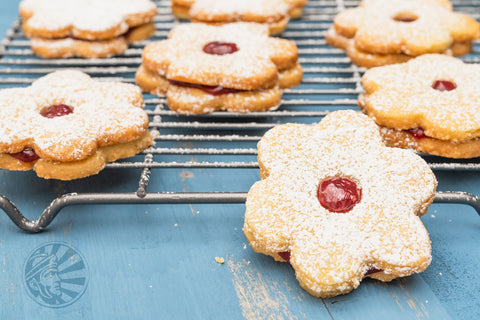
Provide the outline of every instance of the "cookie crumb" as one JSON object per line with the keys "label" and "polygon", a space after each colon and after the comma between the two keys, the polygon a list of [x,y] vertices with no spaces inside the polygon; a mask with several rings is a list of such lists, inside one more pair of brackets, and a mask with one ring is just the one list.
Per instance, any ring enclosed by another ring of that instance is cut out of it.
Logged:
{"label": "cookie crumb", "polygon": [[224,262],[224,258],[220,257],[215,257],[215,261],[220,264],[223,264]]}

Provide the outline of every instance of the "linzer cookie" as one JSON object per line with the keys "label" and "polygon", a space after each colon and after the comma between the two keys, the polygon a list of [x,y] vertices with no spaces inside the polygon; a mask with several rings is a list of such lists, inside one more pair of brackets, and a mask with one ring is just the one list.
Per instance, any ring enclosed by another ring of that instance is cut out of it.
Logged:
{"label": "linzer cookie", "polygon": [[31,39],[31,47],[35,54],[47,58],[63,58],[75,56],[90,58],[101,58],[123,53],[128,48],[128,44],[145,39],[153,35],[155,31],[153,19],[157,12],[155,4],[149,0],[104,0],[100,1],[80,0],[23,0],[20,4],[20,14],[23,19],[22,29],[25,35]]}
{"label": "linzer cookie", "polygon": [[270,37],[267,26],[259,24],[241,22],[216,26],[195,23],[179,25],[172,29],[168,39],[147,45],[143,52],[143,61],[136,75],[137,84],[145,91],[158,95],[166,95],[169,108],[181,114],[199,114],[212,112],[216,110],[226,110],[236,112],[263,111],[278,107],[281,101],[282,89],[298,85],[301,81],[303,73],[298,60],[297,46],[291,41]]}
{"label": "linzer cookie", "polygon": [[71,180],[95,174],[102,170],[108,162],[132,156],[140,152],[152,143],[152,137],[148,130],[148,117],[143,110],[144,104],[141,90],[136,86],[115,82],[101,82],[92,80],[88,75],[77,71],[59,71],[36,80],[29,88],[7,89],[0,90],[0,168],[14,170],[35,170],[39,177],[50,179]]}
{"label": "linzer cookie", "polygon": [[214,0],[172,0],[171,3],[172,12],[178,17],[184,19],[189,19],[193,21],[214,24],[228,23],[237,21],[263,23],[269,26],[271,34],[279,34],[285,29],[290,18],[297,18],[301,16],[303,8],[308,0],[250,0],[236,1]]}
{"label": "linzer cookie", "polygon": [[468,54],[472,48],[472,41],[480,37],[480,26],[478,22],[464,14],[452,12],[448,2],[437,0],[364,0],[361,6],[341,12],[334,18],[334,25],[327,31],[326,40],[330,45],[345,50],[351,61],[358,65],[368,68],[378,66],[403,62],[423,54],[434,53],[439,53],[456,56]]}
{"label": "linzer cookie", "polygon": [[330,113],[317,125],[287,124],[278,126],[268,131],[258,144],[258,158],[262,180],[254,184],[247,195],[244,232],[252,248],[257,252],[272,256],[276,261],[288,261],[295,270],[296,276],[301,286],[315,297],[327,298],[347,293],[356,288],[365,277],[386,281],[420,272],[426,269],[431,260],[431,248],[428,234],[419,217],[426,212],[433,199],[437,183],[434,175],[424,160],[409,150],[385,147],[374,122],[361,113],[349,110]]}
{"label": "linzer cookie", "polygon": [[477,85],[480,80],[480,64],[465,64],[459,59],[442,55],[431,54],[422,56],[402,64],[375,68],[367,71],[363,77],[362,81],[365,91],[359,98],[359,106],[382,127],[381,132],[386,143],[391,146],[407,148],[411,148],[421,152],[452,158],[468,158],[480,156],[480,92]]}

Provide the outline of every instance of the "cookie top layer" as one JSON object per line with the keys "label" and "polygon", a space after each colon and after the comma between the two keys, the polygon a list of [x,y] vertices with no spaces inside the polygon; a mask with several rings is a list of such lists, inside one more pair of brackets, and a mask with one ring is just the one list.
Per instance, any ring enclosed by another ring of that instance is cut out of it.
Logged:
{"label": "cookie top layer", "polygon": [[[278,126],[267,132],[258,144],[258,158],[264,180],[258,182],[250,189],[247,198],[244,230],[252,247],[258,251],[272,254],[291,251],[290,261],[302,286],[314,296],[327,297],[349,291],[357,286],[369,269],[376,268],[396,277],[422,271],[427,267],[431,259],[431,250],[428,234],[418,216],[424,213],[433,198],[436,186],[436,179],[426,162],[410,151],[385,147],[381,141],[378,128],[371,119],[355,111],[339,111],[327,115],[318,125],[289,124]],[[324,208],[317,197],[317,190],[321,182],[332,177],[343,177],[354,181],[361,190],[361,200],[347,213],[335,213]]]}
{"label": "cookie top layer", "polygon": [[[450,1],[451,0],[410,0],[413,1],[432,4],[441,6],[447,9],[452,10],[453,7]],[[382,2],[388,1],[390,0],[362,0],[360,4],[360,6],[362,6],[371,5],[376,3],[381,5]]]}
{"label": "cookie top layer", "polygon": [[23,27],[28,36],[36,36],[48,38],[66,36],[70,35],[84,39],[88,39],[97,40],[111,38],[124,33],[131,27],[146,23],[152,20],[156,13],[156,6],[151,0],[104,0],[100,1],[88,0],[23,0],[20,4],[20,14],[26,20]]}
{"label": "cookie top layer", "polygon": [[[142,136],[148,128],[148,117],[142,109],[144,105],[142,94],[139,88],[133,85],[116,82],[101,82],[92,80],[88,75],[77,71],[58,71],[36,80],[30,87],[0,90],[0,153],[17,153],[28,147],[33,148],[40,158],[65,162],[85,159],[99,147],[132,141]],[[47,108],[56,105],[65,105],[72,109],[72,113],[52,118],[48,118],[42,115]]]}
{"label": "cookie top layer", "polygon": [[285,0],[245,0],[241,1],[207,0],[197,0],[191,5],[190,14],[194,19],[198,19],[202,21],[219,21],[223,22],[230,21],[236,21],[243,20],[241,16],[247,16],[251,17],[250,21],[261,22],[273,22],[285,18],[288,14],[289,6]]}
{"label": "cookie top layer", "polygon": [[[295,66],[298,59],[298,50],[294,43],[287,40],[269,37],[268,27],[260,24],[239,22],[220,26],[213,26],[193,23],[179,25],[172,29],[167,40],[153,43],[146,46],[143,53],[143,65],[149,70],[170,80],[213,86],[243,90],[252,90],[271,87],[277,83],[278,77],[278,71]],[[213,42],[235,45],[237,51],[224,55],[206,53],[203,48]]]}
{"label": "cookie top layer", "polygon": [[360,7],[345,10],[336,16],[334,20],[335,31],[342,36],[349,38],[354,38],[355,46],[359,49],[370,53],[383,54],[396,54],[401,53],[412,56],[416,56],[427,53],[442,53],[450,47],[453,42],[467,42],[480,38],[480,26],[477,21],[463,14],[453,12],[439,5],[432,4],[426,1],[404,0],[397,0],[381,1],[367,1],[367,4]]}
{"label": "cookie top layer", "polygon": [[[465,64],[459,59],[443,55],[425,55],[401,64],[380,67],[368,70],[363,76],[362,83],[366,93],[360,97],[359,102],[364,111],[380,125],[398,129],[422,128],[427,136],[441,140],[466,141],[480,137],[480,92],[477,85],[480,81],[480,64]],[[435,82],[444,80],[455,84],[456,88],[450,91],[441,91],[433,88]]]}

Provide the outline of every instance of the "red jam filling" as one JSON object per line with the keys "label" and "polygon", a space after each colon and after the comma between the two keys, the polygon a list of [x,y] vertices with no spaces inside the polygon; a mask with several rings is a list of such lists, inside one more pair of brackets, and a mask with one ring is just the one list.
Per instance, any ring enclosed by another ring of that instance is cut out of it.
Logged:
{"label": "red jam filling", "polygon": [[227,88],[225,88],[221,86],[210,86],[198,84],[188,83],[179,81],[171,80],[167,80],[171,83],[170,84],[183,87],[187,87],[199,89],[209,94],[216,96],[224,94],[234,93],[242,91],[242,90],[233,89]]}
{"label": "red jam filling", "polygon": [[382,271],[381,269],[377,269],[373,267],[369,268],[371,269],[368,269],[364,276],[365,276],[365,277],[375,273],[381,272]]}
{"label": "red jam filling", "polygon": [[39,159],[39,157],[32,148],[27,147],[22,151],[18,153],[14,153],[9,155],[23,162],[31,162],[35,161]]}
{"label": "red jam filling", "polygon": [[53,105],[48,107],[43,108],[40,112],[40,114],[44,117],[49,118],[53,118],[62,116],[67,115],[73,112],[73,108],[67,105],[61,104],[57,105]]}
{"label": "red jam filling", "polygon": [[290,262],[290,251],[287,251],[283,252],[279,252],[278,255],[287,262]]}
{"label": "red jam filling", "polygon": [[427,137],[423,129],[421,128],[412,128],[414,129],[410,129],[406,131],[411,134],[411,135],[417,139],[427,138],[425,137]]}
{"label": "red jam filling", "polygon": [[456,84],[450,81],[446,80],[437,80],[432,84],[432,88],[439,91],[451,91],[457,88]]}
{"label": "red jam filling", "polygon": [[361,189],[358,188],[356,183],[348,178],[338,177],[333,177],[322,181],[319,185],[317,192],[317,196],[322,206],[332,212],[341,213],[345,213],[351,210],[361,199]]}
{"label": "red jam filling", "polygon": [[207,44],[203,47],[203,51],[208,54],[218,55],[222,55],[231,54],[239,50],[235,43],[221,42],[215,41]]}

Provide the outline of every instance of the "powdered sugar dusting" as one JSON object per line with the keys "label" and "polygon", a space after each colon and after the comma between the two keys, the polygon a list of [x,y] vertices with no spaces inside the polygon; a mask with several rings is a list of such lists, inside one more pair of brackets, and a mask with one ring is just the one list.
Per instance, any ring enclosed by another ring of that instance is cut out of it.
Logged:
{"label": "powdered sugar dusting", "polygon": [[[480,64],[465,64],[459,59],[442,55],[424,55],[403,64],[375,68],[367,71],[363,78],[363,85],[367,93],[361,97],[361,103],[366,112],[373,117],[378,124],[397,129],[408,129],[420,127],[424,130],[427,136],[442,140],[465,141],[480,137],[480,91],[478,87],[480,80]],[[451,91],[441,91],[433,89],[432,85],[437,80],[446,80],[455,83],[457,88]]]}
{"label": "powdered sugar dusting", "polygon": [[[417,215],[424,213],[434,194],[437,181],[426,163],[411,151],[384,147],[381,141],[377,126],[365,116],[353,111],[340,111],[329,114],[319,125],[281,125],[267,132],[259,143],[259,162],[267,178],[255,184],[248,194],[244,230],[253,248],[261,252],[272,254],[284,251],[291,251],[291,263],[302,286],[313,295],[325,297],[347,292],[357,286],[369,268],[375,267],[394,277],[403,276],[422,271],[427,267],[431,259],[430,241],[427,232]],[[349,213],[332,213],[321,206],[316,194],[319,182],[331,176],[342,176],[354,180],[362,190],[362,199]]]}
{"label": "powdered sugar dusting", "polygon": [[141,13],[145,13],[156,9],[155,4],[149,0],[103,0],[99,1],[95,0],[23,0],[20,5],[20,9],[33,13],[33,17],[29,18],[27,23],[33,28],[39,28],[51,30],[56,30],[73,26],[81,30],[100,31],[107,30],[120,24],[122,25],[120,33],[124,33],[128,30],[128,26],[125,21],[127,16]]}
{"label": "powdered sugar dusting", "polygon": [[[0,152],[5,153],[19,152],[27,146],[34,148],[36,153],[42,158],[61,161],[71,161],[85,159],[100,146],[126,142],[139,138],[145,131],[148,125],[148,117],[142,109],[144,105],[140,89],[132,85],[119,83],[93,81],[87,74],[76,71],[58,71],[37,80],[30,87],[23,89],[10,89],[0,90],[0,107],[2,111],[0,115]],[[63,116],[50,119],[40,115],[40,109],[56,104],[64,104],[74,108],[73,113]]]}
{"label": "powdered sugar dusting", "polygon": [[[278,70],[270,58],[276,51],[281,50],[281,46],[276,45],[269,37],[268,27],[263,25],[239,22],[220,26],[212,26],[201,24],[182,24],[173,29],[168,40],[155,43],[146,47],[144,53],[144,61],[151,61],[154,65],[159,66],[157,70],[150,70],[172,80],[209,85],[220,85],[227,88],[250,90],[261,87],[265,82],[277,77]],[[206,54],[202,49],[205,45],[214,41],[235,43],[239,50],[231,54],[219,55]],[[297,53],[285,52],[285,55]],[[148,63],[146,67],[151,68]]]}

